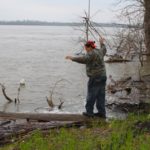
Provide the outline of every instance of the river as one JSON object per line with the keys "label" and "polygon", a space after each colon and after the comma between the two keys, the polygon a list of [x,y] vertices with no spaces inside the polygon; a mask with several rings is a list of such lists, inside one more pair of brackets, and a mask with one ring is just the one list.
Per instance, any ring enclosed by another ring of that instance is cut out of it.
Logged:
{"label": "river", "polygon": [[[16,98],[20,80],[25,79],[25,87],[21,87],[20,96],[20,103],[16,105],[13,103],[8,104],[1,91],[0,92],[0,111],[21,112],[28,112],[37,110],[37,108],[43,108],[48,107],[46,100],[46,96],[49,96],[54,86],[57,81],[61,80],[56,86],[53,95],[53,100],[55,104],[60,104],[60,99],[65,102],[61,111],[62,112],[81,113],[84,109],[86,94],[86,90],[87,78],[85,72],[85,66],[77,64],[73,62],[65,60],[65,56],[74,54],[78,51],[82,49],[78,41],[80,39],[81,35],[80,31],[76,30],[72,27],[68,27],[42,26],[0,26],[0,83],[5,85],[7,94],[12,98]],[[112,75],[115,80],[125,77],[132,76],[134,79],[138,73],[139,63],[136,62],[132,63],[122,63],[106,64],[107,76]],[[105,31],[112,32],[110,28]],[[109,115],[113,112],[108,112]]]}

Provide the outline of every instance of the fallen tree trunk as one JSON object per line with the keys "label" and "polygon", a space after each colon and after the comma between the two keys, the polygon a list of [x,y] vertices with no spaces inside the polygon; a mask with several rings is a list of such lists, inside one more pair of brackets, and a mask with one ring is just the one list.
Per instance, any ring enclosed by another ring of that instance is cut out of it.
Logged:
{"label": "fallen tree trunk", "polygon": [[14,120],[17,119],[21,119],[34,120],[49,121],[85,121],[89,118],[87,117],[86,117],[80,114],[70,114],[66,113],[62,114],[44,113],[20,113],[8,112],[4,112],[0,111],[0,116],[1,118],[14,119]]}
{"label": "fallen tree trunk", "polygon": [[20,141],[24,141],[22,140],[32,135],[27,135],[29,134],[33,131],[38,129],[39,130],[43,133],[44,131],[44,135],[47,134],[49,134],[49,130],[51,129],[58,128],[56,129],[63,127],[67,128],[74,127],[79,127],[83,125],[83,122],[78,122],[66,121],[62,122],[64,121],[59,122],[59,121],[44,122],[40,122],[31,121],[31,122],[27,123],[29,122],[19,123],[21,124],[15,123],[11,124],[4,126],[6,125],[1,125],[0,128],[0,146],[2,146],[2,145],[15,142],[19,140]]}

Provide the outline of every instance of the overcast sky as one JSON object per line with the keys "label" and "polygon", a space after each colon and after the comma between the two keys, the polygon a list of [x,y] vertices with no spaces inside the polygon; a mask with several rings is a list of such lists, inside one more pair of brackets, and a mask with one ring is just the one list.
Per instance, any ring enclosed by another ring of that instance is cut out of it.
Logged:
{"label": "overcast sky", "polygon": [[[84,16],[84,11],[87,11],[88,7],[88,1],[90,0],[0,0],[0,20],[32,20],[47,21],[54,22],[52,21],[69,22],[77,22],[81,21],[81,16]],[[98,22],[116,22],[115,12],[111,10],[115,9],[115,4],[117,0],[91,0],[91,12],[92,20]]]}

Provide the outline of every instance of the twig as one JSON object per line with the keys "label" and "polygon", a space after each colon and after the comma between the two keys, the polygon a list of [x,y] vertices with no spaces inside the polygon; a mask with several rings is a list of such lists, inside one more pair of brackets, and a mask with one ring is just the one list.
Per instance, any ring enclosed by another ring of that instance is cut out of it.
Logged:
{"label": "twig", "polygon": [[54,103],[53,103],[52,99],[51,99],[47,97],[46,98],[47,102],[49,106],[53,108],[54,107]]}
{"label": "twig", "polygon": [[61,109],[64,102],[63,101],[62,102],[60,98],[60,104],[58,105],[58,109]]}
{"label": "twig", "polygon": [[18,102],[19,103],[20,102],[19,95],[20,97],[21,85],[19,85],[18,90],[16,101],[16,104]]}

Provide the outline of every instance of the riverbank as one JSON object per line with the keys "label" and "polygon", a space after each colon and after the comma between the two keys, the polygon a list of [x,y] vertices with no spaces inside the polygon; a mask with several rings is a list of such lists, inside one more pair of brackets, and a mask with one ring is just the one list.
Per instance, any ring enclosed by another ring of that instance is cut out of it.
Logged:
{"label": "riverbank", "polygon": [[113,120],[106,121],[99,119],[92,119],[90,122],[83,124],[79,127],[75,126],[70,128],[65,127],[52,129],[46,132],[37,130],[26,135],[26,136],[22,137],[20,136],[19,140],[13,144],[13,139],[14,141],[15,137],[12,137],[12,144],[5,146],[0,148],[0,150],[31,150],[35,149],[42,150],[74,150],[78,149],[87,150],[93,150],[91,149],[100,150],[98,149],[105,150],[119,150],[117,149],[124,150],[128,149],[133,150],[148,150],[150,146],[150,115],[148,114],[130,114],[126,120],[117,120],[111,119]]}

